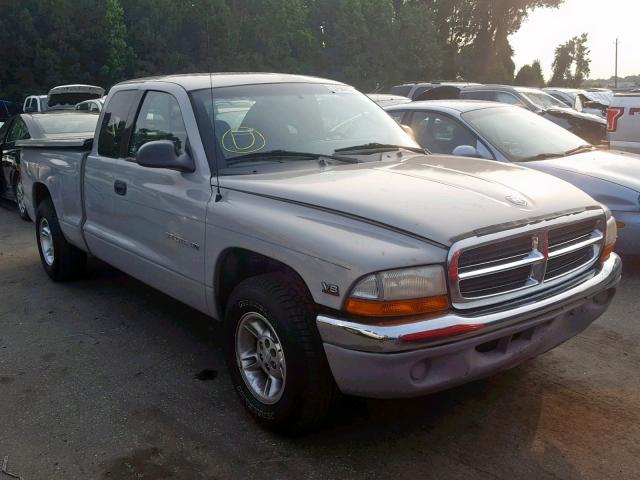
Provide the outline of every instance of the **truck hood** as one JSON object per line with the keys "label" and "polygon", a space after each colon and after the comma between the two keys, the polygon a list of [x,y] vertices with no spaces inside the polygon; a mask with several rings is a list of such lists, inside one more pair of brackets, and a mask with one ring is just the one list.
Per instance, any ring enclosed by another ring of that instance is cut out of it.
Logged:
{"label": "truck hood", "polygon": [[523,165],[563,178],[563,172],[568,172],[612,183],[640,192],[640,156],[630,153],[602,151],[596,150],[561,158],[530,162]]}
{"label": "truck hood", "polygon": [[489,231],[569,212],[599,206],[596,202],[583,192],[561,180],[526,168],[491,161],[450,156],[418,155],[402,161],[390,160],[396,154],[387,154],[382,162],[371,162],[327,168],[321,170],[223,177],[220,182],[221,187],[331,211],[448,246],[458,239],[479,231]]}
{"label": "truck hood", "polygon": [[565,108],[553,107],[545,110],[544,109],[544,113],[560,117],[572,118],[578,120],[586,122],[591,122],[595,124],[602,125],[606,125],[606,120],[600,117],[590,113],[583,112],[579,112],[575,110],[570,108]]}

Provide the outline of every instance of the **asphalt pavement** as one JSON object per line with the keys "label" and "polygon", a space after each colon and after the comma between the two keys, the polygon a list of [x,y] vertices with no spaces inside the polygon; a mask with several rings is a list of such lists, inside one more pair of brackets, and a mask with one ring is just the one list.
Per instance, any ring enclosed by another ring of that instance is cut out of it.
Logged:
{"label": "asphalt pavement", "polygon": [[0,200],[0,480],[11,479],[2,469],[26,480],[129,479],[403,479],[640,479],[640,261],[626,258],[623,282],[610,310],[585,332],[558,348],[519,367],[484,380],[424,398],[398,401],[353,400],[344,404],[338,417],[318,432],[299,438],[285,438],[260,429],[245,413],[232,390],[222,357],[219,326],[207,317],[94,259],[84,280],[65,284],[51,283],[39,263],[33,224],[20,220],[13,204]]}

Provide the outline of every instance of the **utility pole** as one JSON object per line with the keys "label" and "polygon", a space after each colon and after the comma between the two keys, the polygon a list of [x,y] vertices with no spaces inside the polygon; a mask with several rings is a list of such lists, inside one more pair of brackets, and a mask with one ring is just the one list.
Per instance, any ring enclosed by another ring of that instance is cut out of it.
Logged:
{"label": "utility pole", "polygon": [[620,39],[616,38],[615,45],[615,67],[614,88],[617,89],[618,87],[618,50],[619,40]]}

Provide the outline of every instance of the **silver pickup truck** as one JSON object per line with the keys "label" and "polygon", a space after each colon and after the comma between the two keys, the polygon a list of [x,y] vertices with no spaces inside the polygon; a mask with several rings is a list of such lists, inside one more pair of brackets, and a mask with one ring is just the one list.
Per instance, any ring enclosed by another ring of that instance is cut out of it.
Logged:
{"label": "silver pickup truck", "polygon": [[224,323],[226,357],[232,383],[246,408],[265,425],[280,430],[300,430],[319,423],[342,393],[366,397],[389,398],[423,395],[493,374],[551,349],[582,331],[608,308],[621,275],[621,260],[613,251],[617,227],[609,212],[585,193],[554,177],[505,163],[427,154],[381,108],[351,87],[330,80],[279,74],[208,74],[150,78],[121,83],[110,90],[94,139],[24,140],[22,168],[28,213],[35,219],[37,241],[44,269],[54,281],[79,278],[88,253]]}

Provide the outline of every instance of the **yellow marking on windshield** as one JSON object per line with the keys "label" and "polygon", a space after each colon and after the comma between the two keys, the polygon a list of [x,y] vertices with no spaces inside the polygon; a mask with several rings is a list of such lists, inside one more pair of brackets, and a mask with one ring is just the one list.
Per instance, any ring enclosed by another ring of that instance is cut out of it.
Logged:
{"label": "yellow marking on windshield", "polygon": [[253,128],[249,127],[240,127],[234,130],[230,129],[224,133],[221,139],[221,145],[224,150],[233,153],[248,153],[257,152],[266,146],[266,140],[263,134]]}

